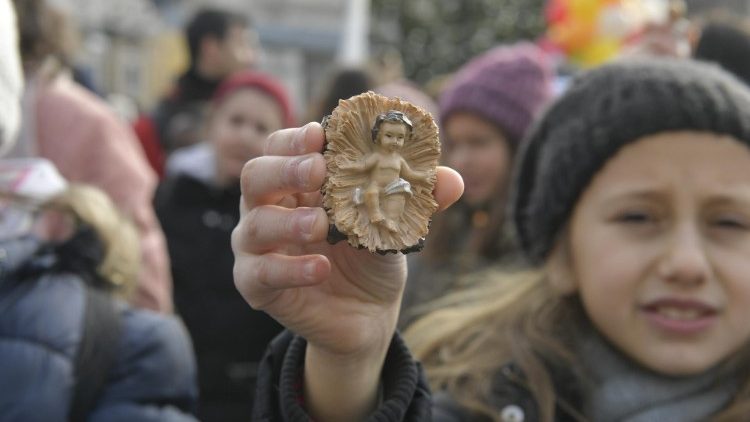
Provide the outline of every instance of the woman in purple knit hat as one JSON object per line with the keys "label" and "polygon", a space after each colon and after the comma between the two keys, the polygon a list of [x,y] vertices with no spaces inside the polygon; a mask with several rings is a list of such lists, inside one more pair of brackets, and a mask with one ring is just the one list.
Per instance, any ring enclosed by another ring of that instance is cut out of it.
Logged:
{"label": "woman in purple knit hat", "polygon": [[515,258],[510,242],[503,229],[504,213],[510,176],[516,147],[536,114],[552,96],[552,63],[537,46],[527,42],[497,47],[473,59],[458,70],[440,97],[440,120],[445,164],[457,170],[464,180],[465,190],[461,200],[447,212],[436,215],[423,253],[409,256],[409,276],[402,309],[402,322],[406,323],[428,306],[423,306],[457,287],[462,275],[494,263],[512,264]]}

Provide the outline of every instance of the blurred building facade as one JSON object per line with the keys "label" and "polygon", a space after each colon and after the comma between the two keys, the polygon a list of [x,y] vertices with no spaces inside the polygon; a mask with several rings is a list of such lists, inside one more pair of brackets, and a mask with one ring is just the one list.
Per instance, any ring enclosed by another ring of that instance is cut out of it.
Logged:
{"label": "blurred building facade", "polygon": [[169,88],[176,75],[185,69],[189,60],[182,36],[182,27],[195,10],[203,6],[225,7],[249,15],[257,28],[263,49],[260,64],[261,69],[272,73],[284,80],[292,93],[296,104],[303,108],[316,90],[316,82],[324,80],[327,72],[338,64],[358,64],[366,59],[368,50],[369,16],[369,0],[109,0],[49,0],[69,13],[80,30],[81,38],[79,53],[75,60],[80,65],[90,70],[96,83],[103,92],[132,98],[142,109],[150,109]]}
{"label": "blurred building facade", "polygon": [[[519,38],[533,38],[542,31],[543,20],[540,9],[546,0],[150,0],[48,0],[69,12],[82,34],[77,63],[90,70],[101,92],[132,98],[142,109],[149,109],[169,88],[173,80],[187,65],[187,54],[182,38],[182,27],[197,8],[208,5],[227,8],[248,14],[255,23],[263,49],[260,67],[284,79],[296,103],[301,109],[320,91],[328,73],[336,66],[363,64],[371,51],[391,46],[403,55],[405,75],[423,84],[441,73],[448,73],[470,57],[501,41]],[[719,7],[747,15],[750,11],[750,0],[686,0],[689,13],[698,14]]]}

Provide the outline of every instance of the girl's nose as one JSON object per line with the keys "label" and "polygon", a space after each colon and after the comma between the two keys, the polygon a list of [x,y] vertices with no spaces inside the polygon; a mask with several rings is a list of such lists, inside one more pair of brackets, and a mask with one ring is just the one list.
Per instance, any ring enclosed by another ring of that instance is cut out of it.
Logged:
{"label": "girl's nose", "polygon": [[244,125],[242,128],[241,135],[244,140],[249,143],[254,141],[263,136],[261,132],[258,128],[253,125]]}
{"label": "girl's nose", "polygon": [[694,286],[702,284],[710,276],[711,266],[705,248],[703,239],[698,228],[693,227],[678,228],[664,254],[659,266],[659,272],[664,280],[686,286]]}
{"label": "girl's nose", "polygon": [[460,148],[454,148],[450,153],[448,161],[448,164],[460,173],[464,171],[467,166],[469,155],[467,149],[459,147]]}

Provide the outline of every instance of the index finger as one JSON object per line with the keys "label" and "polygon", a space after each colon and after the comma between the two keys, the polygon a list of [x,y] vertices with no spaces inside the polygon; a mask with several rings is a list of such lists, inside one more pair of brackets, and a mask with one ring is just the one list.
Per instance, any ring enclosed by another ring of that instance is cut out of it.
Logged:
{"label": "index finger", "polygon": [[266,139],[264,147],[264,155],[290,156],[307,154],[313,152],[322,152],[325,139],[324,131],[321,125],[315,122],[311,122],[300,128],[294,128],[284,129],[274,132]]}

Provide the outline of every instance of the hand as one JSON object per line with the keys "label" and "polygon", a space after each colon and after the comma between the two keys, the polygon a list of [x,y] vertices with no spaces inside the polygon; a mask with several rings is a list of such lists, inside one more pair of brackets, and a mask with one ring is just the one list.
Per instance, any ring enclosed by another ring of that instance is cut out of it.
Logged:
{"label": "hand", "polygon": [[[321,206],[320,190],[327,169],[321,152],[324,141],[323,129],[318,123],[311,123],[302,128],[282,130],[274,133],[266,140],[265,155],[252,160],[244,166],[241,179],[243,193],[241,219],[232,236],[232,244],[235,256],[234,278],[237,288],[252,307],[268,313],[289,329],[307,339],[309,345],[330,354],[345,358],[385,352],[394,331],[406,275],[405,258],[400,254],[379,255],[356,249],[344,242],[333,245],[327,244],[328,218]],[[438,169],[435,196],[440,208],[444,208],[457,200],[463,189],[463,182],[455,171],[444,167]]]}

